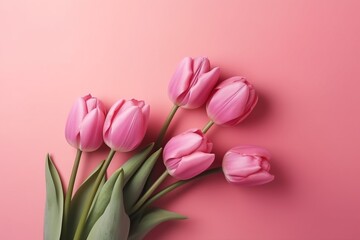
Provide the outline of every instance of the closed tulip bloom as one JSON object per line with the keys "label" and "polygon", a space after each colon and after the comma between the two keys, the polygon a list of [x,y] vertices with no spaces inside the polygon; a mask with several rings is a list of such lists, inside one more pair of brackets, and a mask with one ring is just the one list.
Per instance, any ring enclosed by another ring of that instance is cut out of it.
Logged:
{"label": "closed tulip bloom", "polygon": [[125,101],[124,99],[118,101],[112,106],[107,115],[105,120],[103,132],[104,141],[111,149],[122,152],[126,152],[134,150],[142,141],[147,129],[150,110],[150,106],[143,101],[139,101],[134,99]]}
{"label": "closed tulip bloom", "polygon": [[228,182],[232,183],[236,183],[240,185],[248,185],[248,186],[264,184],[270,182],[274,179],[274,176],[269,173],[270,167],[269,158],[270,160],[270,153],[266,149],[256,146],[238,146],[230,150],[225,154],[222,165],[224,174]]}
{"label": "closed tulip bloom", "polygon": [[170,98],[173,103],[184,108],[192,109],[200,107],[206,102],[212,90],[215,86],[217,84],[220,73],[220,69],[217,67],[211,69],[209,60],[205,57],[198,57],[194,59],[187,57],[181,61],[172,78],[169,83],[168,92]]}
{"label": "closed tulip bloom", "polygon": [[210,153],[212,149],[212,143],[208,141],[205,135],[198,129],[191,129],[170,139],[164,148],[163,156],[164,162],[169,174],[178,179],[185,180],[193,177],[199,174],[204,171],[213,163],[215,156],[213,153]]}
{"label": "closed tulip bloom", "polygon": [[93,97],[90,94],[83,97],[79,98],[73,106],[69,114],[66,125],[65,130],[65,136],[69,144],[74,147],[83,151],[87,152],[94,151],[102,145],[103,141],[102,131],[104,123],[105,117],[105,109],[103,104],[97,98]]}
{"label": "closed tulip bloom", "polygon": [[210,119],[216,123],[214,124],[233,126],[239,123],[248,116],[255,106],[258,100],[258,98],[253,87],[245,78],[236,76],[228,79],[222,82],[217,86],[215,87],[214,91],[207,104],[207,113]]}

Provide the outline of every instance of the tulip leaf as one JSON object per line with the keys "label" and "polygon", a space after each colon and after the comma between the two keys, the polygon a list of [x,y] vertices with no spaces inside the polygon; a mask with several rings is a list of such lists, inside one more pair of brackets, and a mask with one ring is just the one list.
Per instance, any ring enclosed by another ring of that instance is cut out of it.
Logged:
{"label": "tulip leaf", "polygon": [[121,168],[116,171],[113,174],[105,183],[101,188],[99,191],[98,196],[94,201],[93,206],[89,213],[86,223],[84,231],[84,238],[86,238],[94,225],[96,222],[103,214],[110,201],[112,192],[114,188],[115,183],[122,169]]}
{"label": "tulip leaf", "polygon": [[126,197],[124,200],[125,205],[125,209],[128,211],[135,203],[138,199],[151,172],[155,164],[161,153],[162,149],[160,147],[160,149],[153,153],[142,165],[138,170],[132,177],[128,182],[124,189],[124,194]]}
{"label": "tulip leaf", "polygon": [[116,180],[112,190],[110,200],[104,212],[95,223],[90,232],[86,240],[112,240],[116,239],[121,240],[127,240],[128,235],[130,226],[130,221],[128,215],[126,214],[123,202],[123,193],[124,173],[121,169],[120,172],[116,174]]}
{"label": "tulip leaf", "polygon": [[147,158],[154,146],[154,143],[151,143],[146,147],[130,158],[123,164],[122,168],[124,172],[124,185],[126,185],[126,184],[132,176],[139,168]]}
{"label": "tulip leaf", "polygon": [[[104,161],[103,160],[100,164],[90,176],[84,181],[75,194],[71,201],[69,216],[68,222],[68,226],[67,228],[68,230],[66,234],[66,239],[73,239],[74,233],[75,235],[76,228],[78,225],[85,203],[92,193],[93,187],[99,172],[104,163]],[[105,177],[104,177],[100,185],[99,189],[104,185],[105,181]],[[99,192],[100,191],[98,190],[96,196],[97,196]],[[95,198],[94,203],[96,199],[97,198],[95,196]]]}
{"label": "tulip leaf", "polygon": [[52,161],[50,155],[49,157],[49,153],[46,158],[46,167],[45,171],[46,177],[46,203],[44,225],[44,240],[59,240],[61,235],[64,201],[64,195],[60,177],[56,168]]}
{"label": "tulip leaf", "polygon": [[129,236],[128,240],[139,240],[144,238],[147,233],[160,224],[167,221],[172,220],[180,220],[187,219],[187,217],[180,215],[176,213],[161,209],[154,209],[147,213],[143,216],[141,218],[135,226],[131,226],[130,236]]}
{"label": "tulip leaf", "polygon": [[86,223],[83,236],[87,237],[96,222],[104,212],[110,201],[112,192],[116,181],[121,171],[123,171],[124,177],[124,185],[131,177],[137,170],[145,160],[152,149],[154,144],[152,143],[129,159],[120,169],[116,170],[110,178],[106,182],[100,190],[98,196],[96,200],[94,200],[93,206],[89,213]]}

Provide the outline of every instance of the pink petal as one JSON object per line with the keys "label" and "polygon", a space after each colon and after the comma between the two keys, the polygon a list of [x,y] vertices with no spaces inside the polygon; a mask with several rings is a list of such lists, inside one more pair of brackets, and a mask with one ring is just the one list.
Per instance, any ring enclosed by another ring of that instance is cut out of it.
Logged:
{"label": "pink petal", "polygon": [[186,133],[178,135],[170,139],[166,145],[165,144],[164,150],[163,157],[164,155],[164,160],[172,158],[178,158],[192,153],[198,149],[202,142],[202,138],[203,137],[198,134],[190,132],[186,132]]}
{"label": "pink petal", "polygon": [[201,75],[198,80],[196,84],[190,89],[187,95],[188,95],[187,103],[184,106],[184,108],[192,109],[197,108],[201,106],[206,102],[209,97],[210,94],[214,87],[217,83],[220,75],[220,69],[217,67],[210,71]]}
{"label": "pink petal", "polygon": [[242,179],[242,180],[235,182],[241,185],[250,186],[260,185],[265,184],[274,180],[274,176],[269,173],[266,171],[259,171],[258,173],[254,174]]}
{"label": "pink petal", "polygon": [[265,160],[262,160],[261,164],[261,168],[264,170],[268,172],[270,170],[271,166],[269,162]]}
{"label": "pink petal", "polygon": [[271,159],[271,153],[266,149],[265,148],[253,145],[243,145],[235,147],[228,151],[229,152],[235,153],[243,155],[250,155],[262,157],[262,158],[267,160]]}
{"label": "pink petal", "polygon": [[65,129],[65,136],[70,145],[71,145],[76,148],[78,148],[79,142],[79,137],[80,125],[87,113],[87,109],[85,101],[83,98],[78,98],[74,105],[73,106],[68,116],[68,117]]}
{"label": "pink petal", "polygon": [[108,131],[111,125],[114,118],[117,114],[119,110],[120,110],[122,106],[125,102],[125,100],[123,99],[121,99],[119,100],[113,104],[108,113],[106,116],[106,117],[103,130],[104,138]]}
{"label": "pink petal", "polygon": [[257,172],[262,169],[261,168],[261,163],[262,159],[260,158],[255,157],[251,156],[245,156],[237,154],[230,152],[228,152],[225,156],[223,160],[223,165],[224,173],[227,175],[231,176],[246,177]]}
{"label": "pink petal", "polygon": [[215,90],[218,90],[222,88],[235,82],[245,82],[246,80],[246,78],[239,76],[233,76],[235,77],[231,77],[220,82],[215,88]]}
{"label": "pink petal", "polygon": [[207,111],[210,118],[215,121],[216,124],[223,124],[227,122],[242,116],[245,110],[246,105],[249,95],[249,89],[244,83],[240,82],[236,82],[228,85],[217,91],[212,97],[209,102],[207,106]]}
{"label": "pink petal", "polygon": [[211,166],[215,158],[215,154],[207,153],[197,152],[190,155],[183,157],[179,163],[175,171],[173,171],[172,176],[179,179],[183,180],[191,178],[201,173]]}
{"label": "pink petal", "polygon": [[150,113],[150,105],[146,104],[144,106],[143,105],[141,109],[142,113],[144,122],[146,125],[146,129],[148,124]]}
{"label": "pink petal", "polygon": [[87,112],[89,112],[97,107],[97,102],[99,101],[95,98],[91,98],[87,100],[86,103],[87,108]]}
{"label": "pink petal", "polygon": [[193,74],[192,64],[193,60],[189,57],[186,57],[181,61],[174,74],[169,83],[168,92],[170,99],[175,103],[180,103],[183,97],[180,97],[183,93],[187,91]]}
{"label": "pink petal", "polygon": [[103,141],[102,131],[105,118],[104,114],[101,110],[97,109],[94,109],[85,117],[80,127],[80,149],[87,152],[94,151],[100,147],[102,145]]}
{"label": "pink petal", "polygon": [[234,120],[227,123],[226,125],[233,126],[238,124],[246,118],[252,111],[256,105],[258,101],[258,97],[253,89],[252,91],[251,89],[249,98],[248,103],[243,114],[241,118],[237,119]]}
{"label": "pink petal", "polygon": [[200,75],[209,71],[210,69],[210,61],[205,57],[195,57],[193,61],[193,73],[198,72],[199,74]]}
{"label": "pink petal", "polygon": [[137,147],[141,142],[145,134],[146,126],[144,125],[143,118],[141,110],[137,107],[130,107],[120,114],[117,114],[114,119],[107,138],[103,138],[109,146],[117,151],[126,152],[130,151]]}

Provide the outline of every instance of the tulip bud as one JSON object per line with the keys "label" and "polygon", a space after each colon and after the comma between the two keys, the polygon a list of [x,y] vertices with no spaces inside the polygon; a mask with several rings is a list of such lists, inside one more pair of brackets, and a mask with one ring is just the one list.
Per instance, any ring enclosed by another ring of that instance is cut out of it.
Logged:
{"label": "tulip bud", "polygon": [[217,86],[216,86],[213,94],[207,104],[207,113],[210,119],[219,125],[224,125],[233,126],[239,123],[248,116],[257,103],[258,98],[253,87],[245,78],[236,76],[228,79],[222,82]]}
{"label": "tulip bud", "polygon": [[175,104],[184,108],[192,109],[200,107],[206,102],[212,90],[216,84],[218,80],[220,73],[220,69],[216,67],[210,70],[210,63],[208,59],[204,57],[198,57],[194,59],[186,56],[180,63],[171,80],[170,81],[168,89],[168,93],[171,100]]}
{"label": "tulip bud", "polygon": [[94,151],[100,147],[103,143],[102,130],[104,124],[105,116],[105,109],[101,101],[94,97],[93,98],[90,94],[83,97],[79,98],[73,106],[69,114],[66,125],[65,130],[65,135],[66,139],[70,145],[76,148],[86,152]]}
{"label": "tulip bud", "polygon": [[208,141],[205,135],[198,129],[192,129],[185,132],[170,139],[164,148],[163,156],[164,162],[169,174],[178,179],[184,180],[189,179],[199,174],[207,169],[211,165],[214,160],[215,156],[213,153],[210,153],[212,149],[212,143]]}
{"label": "tulip bud", "polygon": [[126,101],[122,99],[118,101],[113,105],[109,111],[105,120],[103,132],[104,141],[111,149],[122,152],[126,152],[134,150],[142,141],[147,129],[150,110],[150,106],[143,101],[139,101],[134,99]]}
{"label": "tulip bud", "polygon": [[275,177],[269,173],[270,167],[269,158],[270,160],[270,153],[265,149],[260,147],[254,146],[238,146],[230,150],[225,154],[222,165],[224,174],[228,182],[232,183],[236,183],[240,185],[259,185],[271,182]]}

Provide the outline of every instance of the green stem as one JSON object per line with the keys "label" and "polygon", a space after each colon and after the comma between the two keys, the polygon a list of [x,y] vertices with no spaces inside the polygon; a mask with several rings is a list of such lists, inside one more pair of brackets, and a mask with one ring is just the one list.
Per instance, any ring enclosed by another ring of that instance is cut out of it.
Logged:
{"label": "green stem", "polygon": [[158,137],[155,143],[154,148],[154,149],[158,149],[162,144],[162,142],[165,136],[167,130],[173,118],[179,107],[178,105],[174,105],[171,110],[168,116],[161,129]]}
{"label": "green stem", "polygon": [[132,213],[131,217],[132,219],[138,215],[143,211],[144,211],[146,207],[147,207],[155,201],[166,194],[179,187],[185,184],[197,179],[211,174],[218,173],[222,171],[222,169],[223,168],[220,167],[216,168],[210,169],[192,178],[191,179],[178,181],[172,184],[160,191],[145,202],[137,211]]}
{"label": "green stem", "polygon": [[202,130],[202,131],[205,135],[209,129],[213,126],[214,123],[211,119]]}
{"label": "green stem", "polygon": [[68,220],[69,216],[70,207],[73,190],[76,177],[80,161],[82,153],[83,152],[79,149],[77,149],[77,151],[73,167],[69,182],[68,189],[66,193],[65,201],[64,206],[64,215],[63,226],[63,230],[62,234],[65,236],[66,236]]}
{"label": "green stem", "polygon": [[112,159],[116,152],[115,150],[111,149],[111,150],[106,160],[99,173],[97,177],[90,196],[85,203],[83,212],[82,213],[75,233],[74,240],[80,240],[85,226],[87,217],[93,201],[106,171]]}
{"label": "green stem", "polygon": [[130,214],[131,214],[138,210],[151,195],[159,186],[166,178],[168,175],[168,173],[166,169],[163,173],[154,183],[146,192],[136,203],[132,208],[130,212]]}

